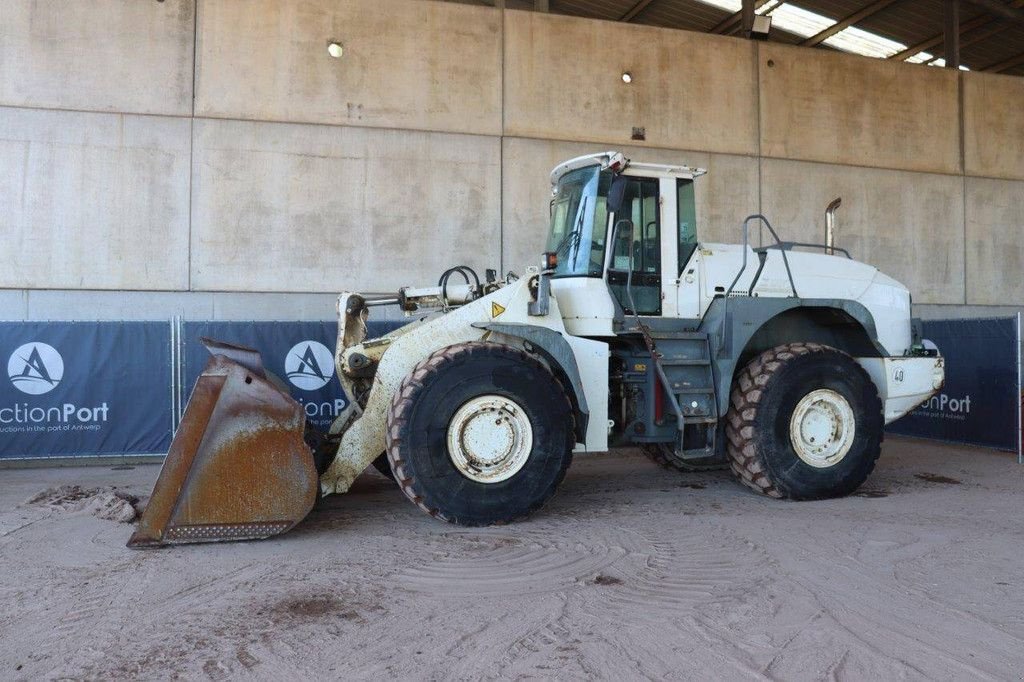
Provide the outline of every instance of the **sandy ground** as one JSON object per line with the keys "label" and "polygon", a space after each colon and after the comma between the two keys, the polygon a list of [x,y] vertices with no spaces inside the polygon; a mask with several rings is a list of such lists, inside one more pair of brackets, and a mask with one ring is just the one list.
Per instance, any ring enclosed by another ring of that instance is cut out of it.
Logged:
{"label": "sandy ground", "polygon": [[1020,679],[1024,673],[1024,470],[1005,454],[891,438],[875,473],[858,496],[841,500],[796,504],[760,498],[734,484],[727,472],[684,475],[660,469],[634,452],[578,458],[558,496],[532,520],[511,526],[477,530],[447,526],[420,513],[385,478],[365,474],[351,494],[332,498],[291,533],[269,541],[134,551],[124,548],[131,526],[77,512],[24,503],[43,488],[64,484],[116,487],[145,496],[157,473],[157,467],[0,470],[0,679],[100,678],[285,679],[393,678],[432,679],[547,678],[574,679]]}

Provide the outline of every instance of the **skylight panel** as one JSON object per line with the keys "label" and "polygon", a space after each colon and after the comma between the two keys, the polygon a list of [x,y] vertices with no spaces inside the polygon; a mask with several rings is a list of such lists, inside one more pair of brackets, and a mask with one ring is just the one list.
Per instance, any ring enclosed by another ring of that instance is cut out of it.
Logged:
{"label": "skylight panel", "polygon": [[[773,27],[806,38],[811,37],[835,25],[836,21],[817,13],[776,0],[772,0],[756,10],[758,14],[771,14]],[[851,25],[822,42],[832,47],[845,52],[878,58],[886,58],[908,49],[906,45]],[[730,12],[739,12],[742,7],[742,0],[697,0],[705,4]],[[912,63],[922,63],[931,61],[935,56],[927,52],[920,52],[905,61]],[[932,66],[942,66],[946,63],[942,58],[931,62]],[[961,65],[961,70],[968,70]]]}

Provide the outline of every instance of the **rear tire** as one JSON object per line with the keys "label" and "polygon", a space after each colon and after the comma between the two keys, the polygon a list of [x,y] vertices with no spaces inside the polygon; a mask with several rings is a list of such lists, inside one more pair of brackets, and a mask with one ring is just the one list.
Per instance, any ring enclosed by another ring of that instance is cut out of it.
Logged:
{"label": "rear tire", "polygon": [[535,512],[552,496],[570,464],[575,441],[573,412],[563,387],[545,366],[522,351],[498,344],[475,342],[454,345],[437,351],[416,366],[395,393],[389,411],[386,441],[389,463],[403,492],[421,509],[436,518],[461,525],[478,526],[511,522]]}
{"label": "rear tire", "polygon": [[655,463],[665,468],[677,470],[683,472],[699,472],[721,470],[729,468],[729,463],[723,460],[720,455],[716,457],[710,457],[699,460],[685,460],[677,456],[672,445],[665,443],[645,443],[640,446],[643,453]]}
{"label": "rear tire", "polygon": [[882,405],[875,386],[863,368],[849,355],[830,347],[812,343],[791,343],[766,351],[746,365],[735,380],[726,425],[727,448],[731,469],[742,484],[769,497],[808,500],[844,496],[856,490],[872,471],[879,456],[883,432]]}

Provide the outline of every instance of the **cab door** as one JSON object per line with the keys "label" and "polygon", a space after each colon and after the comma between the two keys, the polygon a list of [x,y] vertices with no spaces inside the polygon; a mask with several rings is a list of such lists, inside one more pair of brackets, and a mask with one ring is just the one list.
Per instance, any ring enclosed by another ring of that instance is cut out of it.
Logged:
{"label": "cab door", "polygon": [[[699,253],[696,249],[696,210],[692,180],[673,177],[655,178],[629,177],[620,210],[610,222],[629,219],[633,230],[616,230],[607,271],[608,286],[626,314],[632,314],[634,302],[637,315],[695,319],[699,318]],[[632,265],[631,287],[632,302],[625,289],[630,273]]]}
{"label": "cab door", "polygon": [[[662,233],[664,218],[662,214],[661,183],[658,178],[627,177],[627,184],[620,209],[612,219],[617,222],[626,218],[632,225],[632,229],[616,229],[608,264],[607,280],[610,291],[626,313],[644,316],[660,316],[666,308],[674,308],[674,301],[664,306],[662,264],[664,260]],[[627,293],[627,281],[630,285]]]}
{"label": "cab door", "polygon": [[674,234],[676,246],[675,254],[676,272],[675,280],[672,284],[675,290],[678,317],[696,320],[700,318],[701,310],[701,297],[700,293],[701,277],[701,257],[697,239],[697,215],[693,179],[672,178],[666,191],[674,194],[672,203],[676,213],[673,223],[676,227]]}

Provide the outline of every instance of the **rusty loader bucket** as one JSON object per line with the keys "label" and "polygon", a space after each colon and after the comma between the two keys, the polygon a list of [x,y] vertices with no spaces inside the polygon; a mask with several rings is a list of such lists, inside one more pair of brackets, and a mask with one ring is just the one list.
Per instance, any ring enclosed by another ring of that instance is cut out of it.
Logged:
{"label": "rusty loader bucket", "polygon": [[300,404],[292,399],[279,380],[264,370],[260,354],[253,349],[202,339],[211,356],[194,389],[138,528],[127,543],[129,547],[148,547],[174,544],[266,538],[289,530],[308,514],[316,499],[318,480],[312,453],[304,441],[305,414]]}

